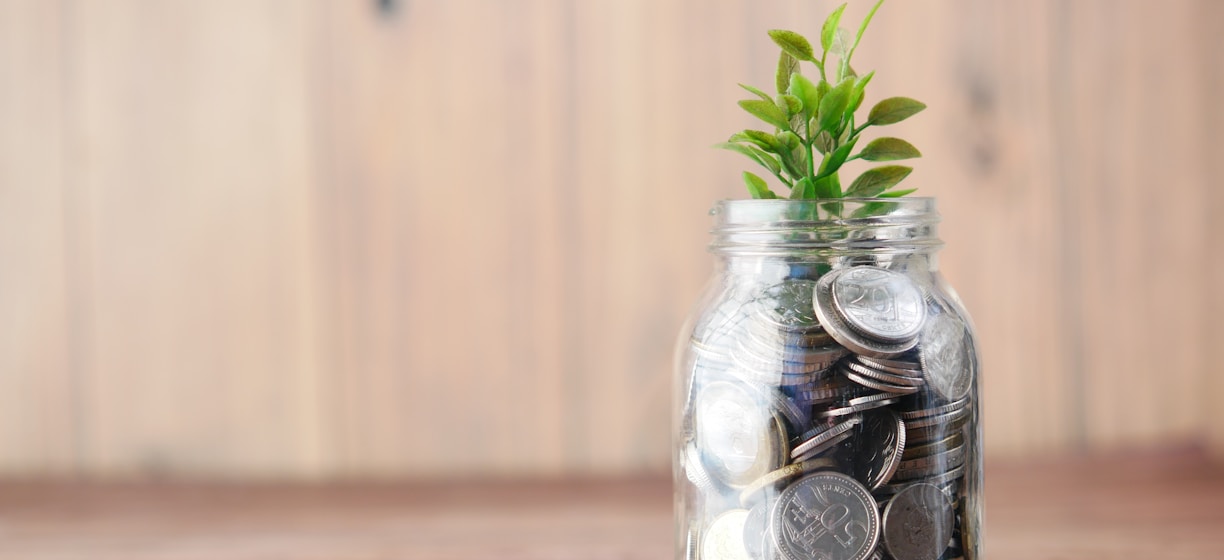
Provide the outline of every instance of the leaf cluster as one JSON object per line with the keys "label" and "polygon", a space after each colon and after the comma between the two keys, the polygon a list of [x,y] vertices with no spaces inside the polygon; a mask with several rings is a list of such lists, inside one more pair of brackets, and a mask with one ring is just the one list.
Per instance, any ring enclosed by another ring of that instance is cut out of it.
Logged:
{"label": "leaf cluster", "polygon": [[[743,154],[766,169],[788,190],[790,199],[831,199],[847,197],[899,197],[914,191],[893,189],[913,171],[910,167],[892,164],[874,167],[862,173],[844,190],[839,176],[842,166],[851,161],[888,162],[920,157],[921,153],[911,143],[896,137],[878,137],[858,149],[861,134],[869,128],[898,123],[923,110],[925,105],[913,99],[902,97],[887,98],[874,105],[861,123],[856,123],[856,116],[874,72],[859,76],[849,64],[870,21],[884,0],[878,0],[853,35],[839,25],[846,3],[833,11],[823,24],[819,40],[819,53],[806,37],[793,31],[772,29],[768,35],[781,50],[778,62],[774,96],[749,85],[739,85],[755,97],[738,102],[743,109],[767,125],[767,130],[747,129],[732,135],[726,142],[715,146]],[[744,172],[744,181],[752,197],[762,199],[779,198],[764,179],[750,172]],[[801,72],[802,62],[814,65],[816,72],[811,79]]]}

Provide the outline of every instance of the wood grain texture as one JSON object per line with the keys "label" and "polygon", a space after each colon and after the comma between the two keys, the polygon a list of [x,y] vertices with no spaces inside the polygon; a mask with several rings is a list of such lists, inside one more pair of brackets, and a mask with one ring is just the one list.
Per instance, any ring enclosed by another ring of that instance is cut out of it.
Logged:
{"label": "wood grain texture", "polygon": [[[665,478],[554,481],[456,481],[439,484],[309,486],[277,485],[160,485],[0,484],[0,522],[6,537],[0,540],[0,556],[28,560],[172,560],[210,558],[257,560],[278,558],[344,560],[407,559],[476,559],[671,558],[671,489]],[[1219,502],[1224,495],[1224,473],[1198,455],[1174,451],[1152,454],[998,463],[987,465],[986,548],[991,559],[1057,560],[1069,558],[1120,560],[1139,557],[1184,560],[1222,557],[1224,550]]]}
{"label": "wood grain texture", "polygon": [[65,210],[71,201],[65,193],[64,144],[62,41],[59,6],[53,3],[4,1],[0,3],[0,472],[70,472],[75,460],[74,422],[77,418],[72,359],[77,337],[72,325],[75,314],[69,288],[70,255]]}
{"label": "wood grain texture", "polygon": [[313,217],[312,116],[307,100],[310,11],[296,2],[271,1],[150,4],[141,2],[73,3],[65,17],[72,34],[71,144],[78,159],[67,163],[82,201],[73,218],[85,228],[76,240],[90,313],[86,324],[88,355],[80,380],[81,471],[114,476],[154,475],[165,472],[204,476],[293,474],[308,475],[322,470],[324,415],[320,374],[330,335],[321,332]]}
{"label": "wood grain texture", "polygon": [[[75,472],[98,476],[301,477],[658,472],[668,465],[670,360],[674,336],[712,268],[706,211],[714,199],[741,196],[739,156],[707,148],[752,120],[737,107],[737,83],[772,84],[775,50],[763,31],[784,26],[813,35],[835,2],[823,0],[696,1],[410,0],[381,11],[376,2],[232,1],[154,6],[132,0],[50,5],[32,0],[0,0],[0,362],[0,473]],[[1213,256],[1224,239],[1213,223],[1223,158],[1221,12],[1212,0],[937,1],[887,3],[855,57],[858,71],[877,70],[867,101],[909,94],[931,109],[889,132],[912,140],[925,154],[909,182],[940,200],[946,246],[939,264],[975,316],[983,353],[987,451],[998,456],[1171,441],[1206,442],[1224,451],[1224,424],[1210,410],[1224,395],[1224,373],[1211,353],[1224,339],[1221,263]],[[861,18],[868,6],[852,3],[846,22]]]}

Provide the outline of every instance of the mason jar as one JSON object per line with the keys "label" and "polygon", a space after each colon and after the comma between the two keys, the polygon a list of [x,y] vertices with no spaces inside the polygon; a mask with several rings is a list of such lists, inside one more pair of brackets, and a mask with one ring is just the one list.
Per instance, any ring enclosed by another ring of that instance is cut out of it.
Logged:
{"label": "mason jar", "polygon": [[897,560],[980,559],[982,542],[982,469],[978,362],[973,327],[958,297],[939,272],[937,254],[942,247],[934,198],[846,199],[835,201],[742,200],[719,202],[712,211],[715,223],[710,248],[718,268],[680,336],[675,372],[674,435],[676,558],[711,560]]}

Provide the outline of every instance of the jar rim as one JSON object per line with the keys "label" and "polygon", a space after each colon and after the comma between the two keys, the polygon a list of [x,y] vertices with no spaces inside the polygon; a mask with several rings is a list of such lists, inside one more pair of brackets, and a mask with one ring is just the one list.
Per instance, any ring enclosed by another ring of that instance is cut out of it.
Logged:
{"label": "jar rim", "polygon": [[940,221],[935,197],[900,197],[896,198],[851,198],[808,200],[770,199],[725,199],[717,202],[710,212],[715,221],[710,249],[716,253],[777,254],[800,251],[931,252],[943,245],[937,235],[937,225]]}

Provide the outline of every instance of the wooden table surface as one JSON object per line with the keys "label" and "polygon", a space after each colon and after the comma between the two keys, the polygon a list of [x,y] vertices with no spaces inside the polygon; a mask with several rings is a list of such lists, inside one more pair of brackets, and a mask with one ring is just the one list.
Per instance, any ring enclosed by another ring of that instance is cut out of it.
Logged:
{"label": "wooden table surface", "polygon": [[[607,481],[453,482],[442,484],[257,485],[25,483],[0,482],[0,560],[300,559],[357,560],[392,559],[665,559],[670,555],[671,499],[669,482],[659,479]],[[1173,451],[989,465],[987,477],[987,550],[990,560],[1099,559],[1224,559],[1224,468],[1193,452]]]}

